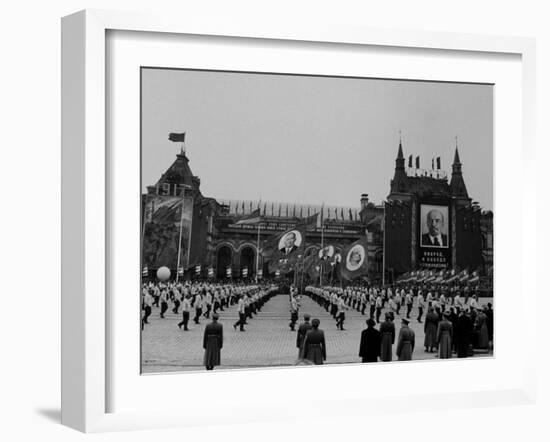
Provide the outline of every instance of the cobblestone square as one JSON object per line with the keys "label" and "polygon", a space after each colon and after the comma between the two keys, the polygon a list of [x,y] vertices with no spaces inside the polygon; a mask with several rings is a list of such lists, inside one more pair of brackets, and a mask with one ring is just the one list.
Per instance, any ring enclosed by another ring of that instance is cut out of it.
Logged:
{"label": "cobblestone square", "polygon": [[[271,298],[262,309],[245,327],[245,332],[233,329],[233,324],[237,319],[236,305],[219,312],[220,317],[219,321],[224,327],[224,342],[219,369],[283,366],[292,366],[298,362],[298,350],[296,346],[296,331],[292,332],[289,327],[290,314],[289,295],[280,294]],[[204,329],[209,320],[203,317],[198,325],[193,324],[192,317],[189,323],[189,331],[180,330],[177,325],[181,318],[181,314],[174,315],[169,308],[164,319],[160,318],[159,309],[153,306],[153,311],[142,333],[142,373],[151,373],[204,370],[202,344]],[[355,310],[348,310],[343,331],[337,329],[333,317],[307,296],[302,296],[300,302],[300,322],[306,313],[320,320],[320,328],[324,330],[327,349],[327,364],[342,363],[360,363],[358,354],[361,331],[366,327],[365,321],[368,317],[368,310],[364,316]],[[413,308],[410,325],[414,331],[416,343],[412,360],[437,360],[437,353],[426,353],[423,345],[424,339],[423,323],[416,321],[417,309]],[[395,320],[396,328],[396,343],[393,348],[394,360],[398,334],[401,323],[399,315]],[[492,356],[492,352],[487,353],[476,353],[473,357]],[[493,299],[484,299],[485,304]]]}

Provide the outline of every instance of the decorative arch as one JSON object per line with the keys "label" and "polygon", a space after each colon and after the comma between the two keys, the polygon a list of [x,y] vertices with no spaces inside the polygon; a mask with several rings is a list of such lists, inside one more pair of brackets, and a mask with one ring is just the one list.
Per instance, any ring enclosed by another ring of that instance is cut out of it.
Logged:
{"label": "decorative arch", "polygon": [[249,242],[244,242],[237,247],[236,251],[240,253],[244,248],[249,247],[253,249],[254,253],[258,252],[257,251],[257,248],[255,243]]}
{"label": "decorative arch", "polygon": [[226,275],[226,267],[231,266],[232,268],[234,254],[234,250],[229,243],[219,244],[216,250],[216,260],[217,278],[224,278]]}
{"label": "decorative arch", "polygon": [[229,241],[222,241],[215,246],[216,253],[217,253],[219,249],[225,246],[229,247],[233,253],[237,252],[237,249],[233,243]]}
{"label": "decorative arch", "polygon": [[248,274],[249,276],[255,273],[256,257],[256,248],[249,245],[239,247],[240,252],[239,267],[242,273],[242,269],[246,267],[248,270]]}

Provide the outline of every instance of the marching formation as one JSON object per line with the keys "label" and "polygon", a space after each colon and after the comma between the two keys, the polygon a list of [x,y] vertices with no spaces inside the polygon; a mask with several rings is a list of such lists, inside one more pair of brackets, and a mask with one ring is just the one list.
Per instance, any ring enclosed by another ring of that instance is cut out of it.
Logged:
{"label": "marching formation", "polygon": [[[203,364],[208,371],[221,364],[221,351],[224,346],[223,326],[219,318],[229,309],[228,317],[238,318],[231,324],[235,331],[246,332],[245,327],[275,295],[288,296],[288,307],[290,318],[287,330],[296,333],[297,358],[295,363],[321,365],[327,360],[327,341],[331,336],[326,337],[326,322],[321,329],[321,322],[332,316],[336,329],[335,334],[345,331],[346,315],[351,313],[354,321],[364,315],[367,327],[354,337],[348,337],[357,342],[359,359],[364,362],[391,361],[395,359],[402,361],[413,359],[415,346],[421,346],[415,335],[423,331],[425,353],[436,353],[438,358],[465,357],[472,356],[475,350],[488,350],[491,345],[493,329],[493,313],[491,303],[481,306],[477,296],[463,291],[438,292],[434,286],[352,286],[345,288],[334,286],[306,287],[303,294],[299,294],[297,287],[291,286],[288,295],[281,295],[281,286],[265,282],[261,283],[161,282],[143,283],[141,296],[142,310],[142,331],[149,324],[153,309],[158,309],[158,320],[166,320],[168,310],[182,318],[175,324],[183,332],[187,332],[205,320],[211,320],[204,328],[202,347],[204,353]],[[305,296],[309,297],[309,311],[303,312],[303,321],[299,324],[300,312]],[[396,331],[396,323],[399,319],[401,327]],[[311,309],[315,302],[320,308]],[[411,320],[418,324],[412,327]]]}
{"label": "marching formation", "polygon": [[[395,287],[349,287],[345,289],[338,287],[321,287],[307,286],[305,292],[334,318],[337,329],[342,330],[346,311],[351,309],[368,316],[366,329],[361,334],[359,355],[364,362],[391,361],[396,334],[394,321],[396,316],[400,316],[402,326],[397,340],[396,353],[398,360],[411,360],[415,344],[415,333],[409,326],[414,307],[416,310],[416,322],[424,324],[424,347],[426,352],[432,353],[437,351],[440,359],[451,358],[454,352],[460,358],[472,356],[474,349],[485,351],[492,347],[493,335],[493,313],[492,304],[480,305],[478,295],[469,293],[467,289],[462,291],[454,289],[438,292],[435,286],[415,285],[405,286],[399,285]],[[383,323],[380,317],[386,308]],[[379,331],[375,328],[379,323]]]}

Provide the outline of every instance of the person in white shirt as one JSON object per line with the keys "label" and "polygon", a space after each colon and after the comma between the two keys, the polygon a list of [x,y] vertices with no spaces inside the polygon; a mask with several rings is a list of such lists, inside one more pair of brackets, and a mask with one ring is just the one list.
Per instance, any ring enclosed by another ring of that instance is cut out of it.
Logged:
{"label": "person in white shirt", "polygon": [[374,317],[376,306],[376,299],[373,292],[371,291],[369,295],[370,312],[370,316],[368,316],[372,319],[374,319]]}
{"label": "person in white shirt", "polygon": [[363,315],[365,314],[365,310],[368,303],[368,300],[367,295],[365,291],[362,291],[360,301],[361,299],[361,314]]}
{"label": "person in white shirt", "polygon": [[446,310],[447,300],[444,293],[442,293],[439,300],[440,302],[440,306],[443,314]]}
{"label": "person in white shirt", "polygon": [[408,319],[410,319],[410,315],[412,310],[413,304],[413,297],[412,290],[408,292],[405,297],[405,302],[407,310],[406,317]]}
{"label": "person in white shirt", "polygon": [[338,328],[343,331],[344,330],[343,326],[345,319],[345,310],[347,310],[347,307],[343,298],[339,298],[338,300],[337,307],[338,308],[337,315],[337,320],[336,324],[337,328]]}
{"label": "person in white shirt", "polygon": [[161,307],[160,314],[160,318],[164,319],[165,317],[164,315],[168,308],[168,299],[169,299],[168,295],[168,291],[166,288],[161,291],[160,298],[160,309]]}
{"label": "person in white shirt", "polygon": [[144,315],[142,319],[142,331],[143,329],[144,324],[148,324],[148,318],[151,314],[153,302],[153,298],[147,289],[144,289],[142,295],[142,302],[144,313]]}
{"label": "person in white shirt", "polygon": [[188,331],[188,324],[190,316],[191,307],[191,303],[189,299],[189,295],[185,295],[184,297],[181,305],[182,309],[182,320],[179,324],[178,322],[178,327],[181,329],[182,324],[184,327],[184,331]]}
{"label": "person in white shirt", "polygon": [[208,319],[210,318],[210,314],[212,307],[212,296],[210,292],[211,291],[206,291],[206,295],[204,297],[203,302],[206,310],[204,314],[204,317]]}
{"label": "person in white shirt", "polygon": [[180,301],[182,297],[180,291],[175,285],[172,289],[172,297],[174,308],[173,306],[172,312],[177,315],[179,312],[179,308],[181,303]]}
{"label": "person in white shirt", "polygon": [[195,324],[200,324],[199,320],[202,314],[202,306],[203,306],[202,302],[202,297],[200,293],[198,293],[195,297],[193,305],[195,310],[195,315],[194,320]]}
{"label": "person in white shirt", "polygon": [[423,294],[419,291],[418,298],[418,322],[421,323],[422,323],[422,318],[425,306],[425,303]]}
{"label": "person in white shirt", "polygon": [[454,298],[454,302],[453,304],[454,306],[459,308],[462,307],[462,303],[460,297],[460,293],[461,292],[457,291],[455,296]]}
{"label": "person in white shirt", "polygon": [[376,309],[376,322],[379,323],[380,323],[380,319],[381,313],[383,307],[383,303],[382,296],[378,296],[376,299],[375,303]]}
{"label": "person in white shirt", "polygon": [[400,311],[403,300],[403,298],[405,294],[404,290],[401,290],[401,292],[397,291],[396,290],[395,301],[395,310],[397,315],[400,315]]}
{"label": "person in white shirt", "polygon": [[433,297],[431,291],[428,291],[428,292],[425,299],[429,308],[430,307],[432,306]]}
{"label": "person in white shirt", "polygon": [[298,319],[298,304],[295,297],[291,295],[290,308],[291,317],[289,325],[290,328],[293,332],[295,329],[295,325]]}
{"label": "person in white shirt", "polygon": [[475,310],[478,309],[477,295],[475,295],[471,297],[469,301],[469,305],[471,310]]}
{"label": "person in white shirt", "polygon": [[240,331],[245,331],[244,326],[246,319],[246,315],[245,311],[246,307],[246,301],[244,298],[247,296],[246,295],[240,296],[237,305],[237,310],[239,317],[239,319],[233,325],[233,327],[236,331],[236,327],[239,326],[240,327]]}

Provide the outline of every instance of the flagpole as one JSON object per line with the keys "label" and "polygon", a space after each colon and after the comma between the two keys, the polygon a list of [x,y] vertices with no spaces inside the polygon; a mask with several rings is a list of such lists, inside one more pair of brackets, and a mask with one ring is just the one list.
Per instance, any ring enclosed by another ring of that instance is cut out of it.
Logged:
{"label": "flagpole", "polygon": [[260,232],[262,215],[261,214],[261,195],[260,193],[258,204],[259,218],[258,222],[257,239],[257,243],[256,264],[256,275],[255,279],[257,285],[258,281],[259,262],[260,246]]}
{"label": "flagpole", "polygon": [[[322,203],[321,216],[321,253],[323,257],[324,239],[324,202]],[[323,267],[322,262],[320,268],[319,283],[320,288],[322,285],[322,279]]]}
{"label": "flagpole", "polygon": [[305,267],[304,265],[306,246],[307,228],[307,224],[304,230],[303,241],[302,263],[301,267],[300,286],[300,294],[303,294],[303,283]]}
{"label": "flagpole", "polygon": [[386,249],[386,230],[385,226],[386,210],[386,202],[384,202],[383,223],[382,221],[383,233],[383,257],[382,282],[382,286],[386,285],[385,284],[385,269]]}
{"label": "flagpole", "polygon": [[[262,223],[258,222],[257,239],[257,245],[256,264],[256,283],[258,283],[259,260],[260,248],[260,228],[261,224]],[[261,216],[260,219],[261,221]]]}
{"label": "flagpole", "polygon": [[185,189],[183,189],[182,196],[181,212],[180,223],[179,235],[178,248],[178,256],[177,260],[176,277],[176,283],[178,283],[179,279],[180,258],[181,256],[181,242],[182,238],[183,222],[185,198]]}
{"label": "flagpole", "polygon": [[[143,270],[143,255],[144,242],[145,230],[147,222],[147,202],[149,194],[146,194],[145,197],[144,211],[142,231],[141,246],[141,264]],[[153,201],[151,198],[151,220],[153,216]],[[143,277],[143,271],[142,272],[142,279]]]}

